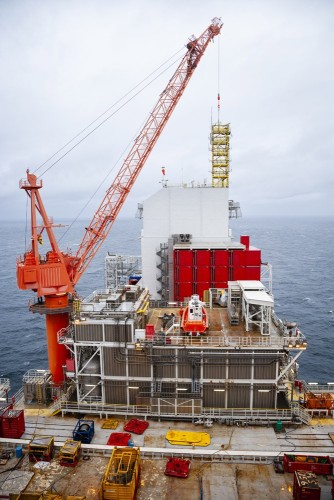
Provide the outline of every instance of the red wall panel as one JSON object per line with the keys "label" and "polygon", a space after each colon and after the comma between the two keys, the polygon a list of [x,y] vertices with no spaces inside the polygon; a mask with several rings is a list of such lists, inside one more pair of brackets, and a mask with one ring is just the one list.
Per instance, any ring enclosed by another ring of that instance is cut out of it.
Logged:
{"label": "red wall panel", "polygon": [[245,265],[245,251],[243,250],[234,250],[233,253],[233,266],[236,267],[240,267]]}
{"label": "red wall panel", "polygon": [[184,282],[191,282],[193,278],[193,267],[187,266],[178,266],[175,270],[175,281]]}
{"label": "red wall panel", "polygon": [[204,291],[209,289],[210,288],[210,284],[208,283],[197,283],[196,286],[196,292],[200,297],[201,300],[205,299],[204,298]]}
{"label": "red wall panel", "polygon": [[193,293],[193,285],[194,284],[185,282],[187,283],[182,282],[184,283],[179,283],[178,288],[178,298],[176,298],[176,300],[183,301],[185,297],[190,297]]}
{"label": "red wall panel", "polygon": [[228,267],[216,266],[214,269],[214,281],[228,281]]}
{"label": "red wall panel", "polygon": [[196,250],[198,251],[194,251],[195,262],[197,266],[210,266],[211,255],[210,250]]}
{"label": "red wall panel", "polygon": [[261,268],[259,267],[253,266],[255,267],[249,267],[245,268],[245,277],[242,279],[249,280],[260,280],[261,278]]}
{"label": "red wall panel", "polygon": [[245,251],[245,265],[248,266],[260,266],[261,264],[261,251],[257,249],[250,249],[252,250]]}
{"label": "red wall panel", "polygon": [[228,284],[227,281],[215,281],[214,284],[214,288],[221,288],[226,289],[228,288]]}
{"label": "red wall panel", "polygon": [[176,263],[181,266],[190,266],[192,265],[193,253],[191,250],[174,250],[174,264],[176,264]]}
{"label": "red wall panel", "polygon": [[211,271],[210,267],[196,267],[194,271],[194,274],[196,278],[195,281],[198,282],[205,282],[209,283],[210,281],[211,275]]}
{"label": "red wall panel", "polygon": [[216,249],[217,250],[212,250],[213,258],[213,262],[215,266],[228,266],[229,254],[230,253],[226,250],[222,250]]}
{"label": "red wall panel", "polygon": [[236,281],[240,280],[244,280],[246,279],[245,275],[246,277],[245,271],[245,267],[234,267],[233,272],[233,280]]}

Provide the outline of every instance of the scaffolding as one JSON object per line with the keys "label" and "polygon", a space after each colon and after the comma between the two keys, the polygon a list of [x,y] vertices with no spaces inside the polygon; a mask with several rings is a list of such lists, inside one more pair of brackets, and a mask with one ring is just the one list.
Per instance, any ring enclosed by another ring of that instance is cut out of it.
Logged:
{"label": "scaffolding", "polygon": [[141,275],[141,257],[139,256],[122,255],[114,254],[108,254],[105,259],[105,287],[111,290],[115,290],[120,287],[127,285],[131,276],[135,276],[139,279]]}
{"label": "scaffolding", "polygon": [[26,372],[23,377],[23,389],[25,402],[28,404],[33,402],[40,404],[46,404],[51,398],[51,387],[52,375],[49,370],[37,370],[31,369]]}
{"label": "scaffolding", "polygon": [[212,187],[229,188],[229,172],[230,158],[229,153],[230,147],[229,143],[230,139],[230,124],[217,124],[213,124],[211,128],[211,135],[210,139],[211,141],[212,163]]}

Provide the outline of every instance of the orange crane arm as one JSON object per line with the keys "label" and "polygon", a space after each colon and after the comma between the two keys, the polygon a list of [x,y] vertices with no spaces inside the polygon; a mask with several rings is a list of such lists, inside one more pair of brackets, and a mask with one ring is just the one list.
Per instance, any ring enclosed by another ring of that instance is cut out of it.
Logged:
{"label": "orange crane arm", "polygon": [[82,242],[72,262],[72,267],[69,271],[71,282],[75,285],[78,281],[106,238],[134,183],[176,106],[210,41],[219,34],[222,26],[220,19],[215,18],[205,31],[197,38],[193,37],[187,44],[187,51],[173,76],[168,83],[134,143],[122,166],[87,228]]}

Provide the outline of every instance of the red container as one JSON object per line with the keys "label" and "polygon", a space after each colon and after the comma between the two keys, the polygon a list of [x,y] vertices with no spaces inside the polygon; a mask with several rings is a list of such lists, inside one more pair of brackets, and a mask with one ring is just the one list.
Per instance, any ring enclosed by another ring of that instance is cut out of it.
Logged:
{"label": "red container", "polygon": [[150,424],[146,421],[133,418],[126,425],[125,424],[123,429],[128,432],[131,432],[139,435],[143,433],[149,425]]}
{"label": "red container", "polygon": [[174,250],[174,265],[187,266],[192,266],[193,258],[193,252],[190,250]]}
{"label": "red container", "polygon": [[21,437],[25,430],[24,410],[19,410],[7,409],[2,416],[2,437],[6,438],[10,438],[17,439]]}
{"label": "red container", "polygon": [[305,471],[309,471],[321,475],[331,475],[333,468],[333,464],[329,456],[322,457],[314,455],[303,455],[285,454],[283,460],[284,469],[286,472]]}
{"label": "red container", "polygon": [[198,266],[210,266],[211,260],[211,255],[210,250],[196,250],[198,251],[194,251],[194,264],[196,264]]}
{"label": "red container", "polygon": [[212,250],[213,256],[213,262],[215,266],[228,266],[229,258],[229,252],[226,250],[221,250],[217,249],[219,250]]}
{"label": "red container", "polygon": [[320,488],[315,474],[311,472],[295,471],[294,475],[293,496],[294,500],[319,500],[321,496],[321,488]]}
{"label": "red container", "polygon": [[147,324],[145,328],[145,338],[148,339],[153,339],[155,332],[154,328],[154,324]]}

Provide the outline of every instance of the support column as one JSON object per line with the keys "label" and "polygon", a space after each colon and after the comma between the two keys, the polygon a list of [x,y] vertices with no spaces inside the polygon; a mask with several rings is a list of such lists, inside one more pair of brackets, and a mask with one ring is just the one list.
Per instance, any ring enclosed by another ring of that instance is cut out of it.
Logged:
{"label": "support column", "polygon": [[[66,348],[64,344],[58,344],[57,339],[57,332],[63,328],[67,328],[69,324],[69,316],[68,312],[57,312],[54,314],[46,313],[46,331],[47,339],[48,359],[49,369],[53,376],[53,380],[55,384],[61,384],[64,380],[64,372],[63,367],[66,363],[66,360],[69,356]],[[62,296],[50,296],[45,298],[45,305],[47,309],[60,309],[68,306],[68,295],[64,295]]]}

